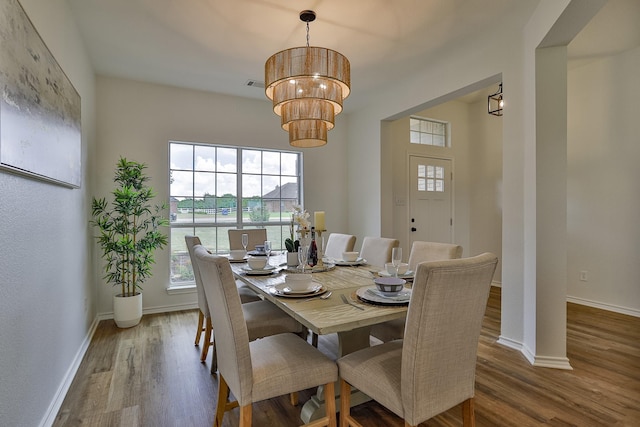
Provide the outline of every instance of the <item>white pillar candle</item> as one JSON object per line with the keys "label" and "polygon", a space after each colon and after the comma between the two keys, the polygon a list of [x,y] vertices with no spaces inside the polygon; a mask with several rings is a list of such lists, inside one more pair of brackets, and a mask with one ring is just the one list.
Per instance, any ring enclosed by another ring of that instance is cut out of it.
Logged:
{"label": "white pillar candle", "polygon": [[324,231],[326,229],[325,226],[325,212],[323,211],[317,211],[315,212],[314,213],[314,225],[316,230]]}

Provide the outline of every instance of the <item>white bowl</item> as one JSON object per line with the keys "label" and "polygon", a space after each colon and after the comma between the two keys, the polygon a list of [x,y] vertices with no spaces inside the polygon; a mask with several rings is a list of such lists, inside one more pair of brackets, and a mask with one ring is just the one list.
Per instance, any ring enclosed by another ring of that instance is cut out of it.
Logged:
{"label": "white bowl", "polygon": [[312,274],[287,274],[285,277],[285,282],[287,286],[293,291],[301,291],[308,290],[312,285]]}
{"label": "white bowl", "polygon": [[347,262],[354,262],[357,260],[359,252],[343,252],[342,255],[343,260]]}
{"label": "white bowl", "polygon": [[246,255],[246,251],[243,249],[239,249],[241,250],[231,250],[230,253],[230,258],[234,260],[239,260],[243,259]]}
{"label": "white bowl", "polygon": [[406,282],[404,279],[393,277],[383,277],[373,280],[376,286],[380,292],[387,296],[392,296],[398,294],[403,288]]}
{"label": "white bowl", "polygon": [[250,268],[253,269],[257,270],[264,269],[266,265],[267,260],[266,257],[256,257],[250,256],[247,261]]}

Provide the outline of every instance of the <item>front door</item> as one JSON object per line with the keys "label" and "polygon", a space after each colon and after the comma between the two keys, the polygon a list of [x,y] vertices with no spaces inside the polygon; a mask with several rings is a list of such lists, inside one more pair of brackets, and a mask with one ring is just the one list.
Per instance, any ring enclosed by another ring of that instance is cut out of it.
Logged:
{"label": "front door", "polygon": [[410,196],[409,205],[410,245],[415,241],[426,241],[446,243],[452,243],[453,234],[452,213],[452,160],[411,155],[410,160]]}

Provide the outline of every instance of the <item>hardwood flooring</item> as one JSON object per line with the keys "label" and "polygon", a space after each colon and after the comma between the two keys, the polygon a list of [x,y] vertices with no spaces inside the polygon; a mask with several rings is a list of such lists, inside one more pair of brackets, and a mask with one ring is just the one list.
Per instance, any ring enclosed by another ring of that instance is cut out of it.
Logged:
{"label": "hardwood flooring", "polygon": [[[640,426],[640,319],[583,306],[568,303],[567,349],[572,371],[532,367],[519,352],[497,344],[500,326],[500,289],[494,288],[489,299],[478,351],[476,390],[476,423],[477,427],[512,426]],[[200,349],[193,345],[197,320],[196,310],[143,316],[142,323],[135,328],[120,330],[110,321],[101,321],[53,426],[207,426],[212,425],[217,393],[217,377],[209,373],[210,357],[205,365],[199,361]],[[300,407],[315,390],[300,392],[300,406],[291,406],[287,395],[253,405],[253,425],[261,427],[297,426],[301,424],[299,416]],[[352,412],[364,427],[404,426],[403,421],[374,401],[355,407]],[[424,423],[420,427],[462,426],[461,407],[456,407]],[[321,336],[318,347],[327,354],[337,354],[336,336]],[[238,426],[238,409],[225,415],[223,427]]]}

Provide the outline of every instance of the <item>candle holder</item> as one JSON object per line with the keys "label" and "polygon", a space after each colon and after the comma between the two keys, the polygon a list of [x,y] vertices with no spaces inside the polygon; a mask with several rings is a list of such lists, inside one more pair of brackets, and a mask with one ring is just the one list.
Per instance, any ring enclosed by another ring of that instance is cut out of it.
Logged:
{"label": "candle holder", "polygon": [[317,235],[316,244],[318,248],[318,259],[317,266],[320,268],[324,268],[323,258],[324,254],[324,240],[322,236],[322,233],[328,231],[326,230],[315,230]]}

